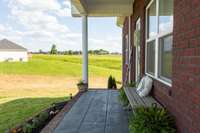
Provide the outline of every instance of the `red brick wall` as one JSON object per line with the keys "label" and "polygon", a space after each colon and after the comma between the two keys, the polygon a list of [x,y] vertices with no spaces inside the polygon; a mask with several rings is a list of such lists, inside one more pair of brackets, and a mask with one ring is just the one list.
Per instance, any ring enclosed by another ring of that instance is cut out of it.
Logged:
{"label": "red brick wall", "polygon": [[[168,87],[168,86],[158,81],[154,80],[153,89],[153,93],[154,97],[170,111],[176,118],[178,132],[183,133],[200,133],[200,0],[174,0],[174,20],[173,43],[173,66],[172,83],[172,87]],[[134,5],[134,13],[132,16],[132,32],[134,32],[134,26],[137,19],[139,16],[141,19],[141,26],[142,30],[141,45],[142,50],[141,55],[141,61],[142,75],[145,71],[145,12],[145,8],[148,3],[148,0],[136,0]],[[128,22],[126,19],[123,31],[123,33],[127,33]],[[132,74],[134,75],[134,68]],[[133,61],[135,58],[133,56]]]}
{"label": "red brick wall", "polygon": [[125,64],[126,59],[126,55],[125,51],[126,49],[126,45],[125,44],[126,40],[125,39],[127,38],[125,38],[128,33],[128,20],[127,17],[124,23],[124,26],[122,30],[123,33],[122,36],[123,34],[122,38],[123,42],[122,51],[123,58],[122,62],[123,62],[122,80],[123,85],[126,85],[126,80],[125,82],[126,78],[126,74],[127,72],[126,69],[127,71]]}
{"label": "red brick wall", "polygon": [[134,43],[134,39],[133,35],[134,37],[134,32],[133,32],[135,28],[135,26],[133,22],[134,20],[133,16],[131,16],[131,26],[130,24],[131,28],[131,52],[132,50],[131,59],[131,70],[130,68],[131,74],[131,81],[135,81],[135,59],[134,61],[135,57],[135,52]]}
{"label": "red brick wall", "polygon": [[[135,50],[133,45],[134,39],[132,36],[134,35],[133,32],[130,33],[131,37],[130,35],[131,44],[129,45],[133,46],[131,48],[132,53],[131,56],[131,60],[132,58],[130,65],[131,63],[131,70],[130,68],[131,74],[131,81],[134,81],[135,79],[135,60],[133,60],[135,57]],[[125,39],[126,35],[129,35],[129,17],[126,17],[124,24],[123,31],[123,44],[124,44],[122,49],[124,57],[123,58],[123,64],[125,64],[126,57],[125,54],[126,47],[125,44]],[[126,85],[127,83],[125,76],[128,76],[125,74],[129,73],[127,71],[127,67],[126,69],[125,65],[123,65],[123,85]],[[132,22],[131,24],[131,31],[135,31],[134,30],[134,26]],[[131,21],[133,21],[133,16],[131,16]]]}
{"label": "red brick wall", "polygon": [[175,111],[176,116],[182,114],[182,117],[177,117],[178,124],[183,126],[179,128],[181,132],[187,131],[190,133],[200,133],[200,0],[174,0],[174,30],[173,35],[174,39],[173,44],[173,79],[172,98],[174,99],[172,105],[172,111]]}
{"label": "red brick wall", "polygon": [[162,103],[176,116],[177,126],[179,132],[184,133],[200,133],[200,0],[174,0],[174,20],[173,43],[173,65],[172,84],[172,88],[167,87],[157,81],[154,85],[154,94],[157,99]]}
{"label": "red brick wall", "polygon": [[[135,81],[135,53],[134,42],[134,38],[135,24],[138,18],[140,17],[141,21],[141,31],[144,31],[141,34],[141,72],[142,76],[144,75],[145,71],[145,9],[145,5],[149,4],[147,3],[149,2],[144,2],[144,0],[137,0],[133,6],[134,11],[133,9],[134,14],[131,17],[131,31],[132,29],[131,36],[131,43],[133,52],[131,58],[132,58],[131,67],[131,77],[132,81]],[[124,23],[123,30],[123,42],[125,42],[125,35],[129,34],[128,33],[128,17],[126,17],[126,19]],[[125,47],[123,44],[123,53],[125,53]],[[124,67],[123,71],[124,71],[123,73],[127,72],[126,71]],[[125,57],[122,58],[125,60]],[[125,82],[124,79],[123,81]]]}
{"label": "red brick wall", "polygon": [[[141,61],[140,59],[141,65],[141,72],[142,76],[144,75],[145,71],[145,9],[144,11],[145,7],[145,1],[143,0],[136,0],[135,4],[133,6],[133,13],[134,11],[132,23],[134,23],[131,25],[135,25],[132,27],[134,28],[133,33],[135,30],[136,21],[139,19],[137,18],[140,18],[141,24],[141,39],[140,37],[141,41]],[[132,37],[134,37],[133,35]]]}

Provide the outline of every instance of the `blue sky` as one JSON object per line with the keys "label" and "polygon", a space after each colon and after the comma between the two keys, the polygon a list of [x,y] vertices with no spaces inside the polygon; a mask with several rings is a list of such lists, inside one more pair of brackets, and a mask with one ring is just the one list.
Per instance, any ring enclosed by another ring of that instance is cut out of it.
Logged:
{"label": "blue sky", "polygon": [[[70,0],[0,0],[0,39],[6,38],[19,44],[25,47],[31,51],[37,51],[40,49],[49,50],[52,44],[56,44],[58,49],[62,51],[67,50],[81,50],[81,18],[72,18],[70,8]],[[89,49],[98,49],[102,48],[114,52],[121,52],[121,28],[116,26],[116,18],[89,18]]]}

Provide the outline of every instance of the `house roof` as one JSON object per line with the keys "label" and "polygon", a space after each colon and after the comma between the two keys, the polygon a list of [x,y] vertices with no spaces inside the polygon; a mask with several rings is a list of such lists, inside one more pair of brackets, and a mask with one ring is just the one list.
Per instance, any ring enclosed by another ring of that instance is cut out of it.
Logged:
{"label": "house roof", "polygon": [[21,46],[6,39],[2,39],[4,40],[0,40],[0,51],[27,51],[27,49]]}

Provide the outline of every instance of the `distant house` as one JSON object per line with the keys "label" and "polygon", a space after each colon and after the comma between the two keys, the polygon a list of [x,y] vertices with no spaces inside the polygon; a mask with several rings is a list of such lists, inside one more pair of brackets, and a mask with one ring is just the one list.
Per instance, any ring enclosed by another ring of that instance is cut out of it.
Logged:
{"label": "distant house", "polygon": [[10,41],[6,39],[2,39],[4,40],[0,40],[0,62],[9,61],[24,61],[24,62],[28,61],[28,53],[27,49],[21,46]]}

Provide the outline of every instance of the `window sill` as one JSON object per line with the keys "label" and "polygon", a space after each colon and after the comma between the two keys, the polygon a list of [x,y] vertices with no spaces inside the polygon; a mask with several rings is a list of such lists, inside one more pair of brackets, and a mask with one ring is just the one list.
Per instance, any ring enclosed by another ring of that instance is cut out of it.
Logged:
{"label": "window sill", "polygon": [[154,79],[170,87],[172,87],[172,83],[170,83],[162,79],[158,78],[157,78],[154,76],[148,73],[144,73],[148,76],[149,76]]}

